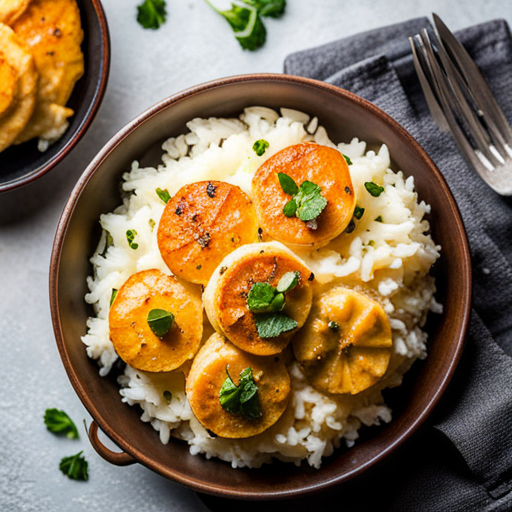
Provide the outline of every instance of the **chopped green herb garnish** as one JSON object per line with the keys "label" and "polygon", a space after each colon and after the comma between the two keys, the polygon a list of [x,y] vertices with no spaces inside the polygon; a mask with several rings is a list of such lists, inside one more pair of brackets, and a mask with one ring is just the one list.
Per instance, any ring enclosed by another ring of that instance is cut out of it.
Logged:
{"label": "chopped green herb garnish", "polygon": [[135,236],[137,236],[137,231],[135,230],[127,230],[126,232],[126,236],[128,244],[131,249],[136,250],[138,247],[138,243],[134,243]]}
{"label": "chopped green herb garnish", "polygon": [[360,220],[364,214],[365,210],[365,209],[356,205],[354,211],[353,216],[358,220]]}
{"label": "chopped green herb garnish", "polygon": [[154,230],[154,228],[156,224],[156,223],[153,219],[149,219],[149,221],[148,222],[152,230],[153,228]]}
{"label": "chopped green herb garnish", "polygon": [[378,185],[372,182],[365,182],[364,186],[365,186],[366,190],[374,197],[379,197],[382,192],[384,191],[384,187]]}
{"label": "chopped green herb garnish", "polygon": [[352,165],[352,161],[351,160],[347,155],[343,154],[341,155],[343,156],[345,160],[348,165]]}
{"label": "chopped green herb garnish", "polygon": [[166,390],[163,393],[164,398],[169,402],[172,400],[172,393],[170,391]]}
{"label": "chopped green herb garnish", "polygon": [[226,19],[232,28],[235,36],[242,48],[252,51],[256,50],[264,44],[266,40],[266,29],[256,8],[246,4],[238,5],[232,2],[230,10],[220,11],[210,0],[206,0],[209,5]]}
{"label": "chopped green herb garnish", "polygon": [[165,0],[145,0],[143,3],[137,6],[137,12],[138,10],[137,19],[138,23],[143,27],[147,29],[158,29],[166,20],[167,13],[166,10],[166,4]]}
{"label": "chopped green herb garnish", "polygon": [[283,275],[279,281],[276,288],[277,292],[284,293],[288,292],[298,284],[301,276],[300,272],[296,271],[294,272],[288,272]]}
{"label": "chopped green herb garnish", "polygon": [[118,290],[114,288],[112,290],[110,301],[110,305],[111,307],[115,299],[118,292]]}
{"label": "chopped green herb garnish", "polygon": [[272,338],[280,336],[282,333],[290,331],[294,329],[298,326],[297,322],[283,313],[272,313],[274,314],[266,313],[268,314],[256,315],[255,322],[260,338]]}
{"label": "chopped green herb garnish", "polygon": [[258,419],[262,415],[258,392],[258,388],[254,380],[252,368],[248,367],[240,372],[238,387],[233,381],[229,373],[227,366],[226,371],[227,376],[219,392],[219,400],[222,407],[230,413],[240,414],[245,418],[251,420]]}
{"label": "chopped green herb garnish", "polygon": [[382,217],[380,214],[379,216],[375,218],[375,221],[382,223],[383,221]]}
{"label": "chopped green herb garnish", "polygon": [[79,437],[78,431],[74,423],[65,412],[54,408],[45,410],[44,420],[45,424],[48,430],[59,435],[64,435],[70,439],[78,439]]}
{"label": "chopped green herb garnish", "polygon": [[370,240],[367,245],[373,247],[374,247],[375,243],[374,240]]}
{"label": "chopped green herb garnish", "polygon": [[147,319],[148,324],[154,334],[159,338],[163,338],[171,328],[173,324],[174,320],[174,315],[166,310],[160,309],[154,309],[149,312]]}
{"label": "chopped green herb garnish", "polygon": [[283,214],[288,217],[296,216],[304,222],[308,222],[317,218],[321,213],[327,204],[327,200],[321,194],[321,187],[314,183],[309,181],[303,182],[299,188],[293,179],[288,175],[284,173],[278,173],[278,177],[281,187],[286,194],[294,196],[290,199],[283,209]]}
{"label": "chopped green herb garnish", "polygon": [[269,142],[263,139],[260,139],[255,142],[253,146],[253,149],[257,156],[262,156],[266,151],[269,146]]}
{"label": "chopped green herb garnish", "polygon": [[80,455],[84,452],[80,450],[80,452],[73,456],[65,457],[60,461],[59,469],[70,479],[88,481],[88,462]]}
{"label": "chopped green herb garnish", "polygon": [[328,328],[332,331],[334,332],[338,332],[339,331],[339,327],[338,323],[334,321],[330,321],[328,324]]}
{"label": "chopped green herb garnish", "polygon": [[276,18],[284,14],[285,9],[286,5],[286,0],[240,0],[243,2],[256,8],[261,16],[267,17],[271,17]]}
{"label": "chopped green herb garnish", "polygon": [[167,189],[161,190],[163,189],[157,188],[156,191],[156,193],[161,200],[166,204],[171,199],[171,195],[169,193]]}
{"label": "chopped green herb garnish", "polygon": [[354,221],[352,220],[351,220],[348,225],[346,229],[345,230],[346,233],[349,234],[353,232],[356,226]]}

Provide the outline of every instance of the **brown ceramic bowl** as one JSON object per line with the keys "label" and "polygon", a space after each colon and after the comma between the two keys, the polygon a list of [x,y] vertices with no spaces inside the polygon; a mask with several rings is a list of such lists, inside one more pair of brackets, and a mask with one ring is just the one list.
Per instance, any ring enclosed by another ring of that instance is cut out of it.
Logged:
{"label": "brown ceramic bowl", "polygon": [[16,146],[12,146],[0,153],[0,192],[11,190],[31,182],[52,169],[65,157],[84,135],[92,122],[100,106],[107,84],[110,62],[110,47],[108,27],[104,12],[100,0],[77,0],[81,16],[81,22],[84,33],[82,48],[84,55],[84,75],[76,84],[67,105],[75,111],[74,115],[70,119],[70,125],[61,138],[49,147],[46,152],[40,152],[37,148],[37,138]]}
{"label": "brown ceramic bowl", "polygon": [[[68,200],[57,230],[52,257],[50,275],[51,310],[58,348],[70,380],[80,398],[94,419],[90,432],[92,442],[100,454],[110,462],[121,465],[138,462],[166,477],[204,493],[243,499],[271,499],[305,495],[345,481],[364,471],[390,453],[424,422],[445,389],[453,373],[461,353],[468,323],[470,304],[471,272],[468,245],[460,214],[447,184],[425,152],[401,126],[372,104],[342,89],[317,81],[283,75],[262,74],[227,78],[195,87],[165,100],[144,113],[117,134],[103,149],[85,171]],[[444,315],[430,317],[426,327],[430,334],[428,359],[415,364],[400,387],[387,393],[394,411],[394,420],[386,426],[368,429],[352,449],[339,451],[325,461],[319,470],[291,464],[275,463],[259,469],[233,469],[226,462],[190,455],[187,444],[174,440],[164,447],[152,427],[140,421],[140,410],[122,403],[114,376],[101,378],[96,363],[88,358],[80,337],[86,333],[86,319],[93,311],[83,300],[86,291],[86,277],[93,272],[89,260],[100,237],[99,215],[114,209],[120,203],[119,188],[122,173],[127,170],[134,159],[142,159],[143,164],[156,163],[161,153],[159,146],[166,138],[186,132],[185,122],[195,117],[236,116],[246,107],[252,105],[295,108],[317,116],[334,141],[350,140],[354,135],[372,144],[387,143],[395,165],[407,175],[413,174],[420,197],[433,207],[430,219],[434,241],[442,246],[442,256],[435,267],[438,289],[437,299],[444,304]],[[97,438],[97,424],[124,452],[119,454],[107,450]]]}

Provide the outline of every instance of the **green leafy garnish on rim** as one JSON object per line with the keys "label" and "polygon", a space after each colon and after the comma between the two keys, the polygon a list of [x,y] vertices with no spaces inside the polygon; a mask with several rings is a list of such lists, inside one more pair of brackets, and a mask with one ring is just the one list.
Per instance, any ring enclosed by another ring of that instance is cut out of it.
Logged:
{"label": "green leafy garnish on rim", "polygon": [[253,149],[257,156],[262,156],[266,151],[266,150],[269,146],[269,142],[263,139],[260,139],[255,142],[253,146]]}
{"label": "green leafy garnish on rim", "polygon": [[278,177],[281,187],[286,194],[293,196],[284,207],[283,212],[285,216],[290,217],[296,216],[304,222],[308,222],[314,220],[320,215],[327,204],[327,200],[321,194],[321,187],[314,183],[309,181],[305,181],[298,187],[294,180],[288,175],[284,173],[278,173]]}
{"label": "green leafy garnish on rim", "polygon": [[88,463],[82,455],[83,451],[81,451],[73,456],[65,457],[60,461],[59,469],[70,479],[88,481]]}
{"label": "green leafy garnish on rim", "polygon": [[222,407],[229,412],[242,415],[245,419],[254,420],[260,418],[262,414],[258,393],[258,388],[254,380],[252,368],[248,367],[241,371],[239,375],[239,382],[238,387],[233,381],[229,373],[228,367],[226,367],[226,372],[227,376],[219,392],[219,400]]}
{"label": "green leafy garnish on rim", "polygon": [[155,191],[159,198],[166,204],[171,199],[171,195],[169,193],[167,189],[161,190],[163,189],[157,188]]}
{"label": "green leafy garnish on rim", "polygon": [[60,435],[64,435],[70,439],[78,439],[79,437],[78,431],[74,423],[65,412],[54,408],[45,410],[44,421],[46,426],[49,431]]}
{"label": "green leafy garnish on rim", "polygon": [[379,197],[384,190],[384,187],[378,185],[373,182],[365,182],[364,185],[367,191],[374,197]]}
{"label": "green leafy garnish on rim", "polygon": [[174,315],[166,310],[160,309],[154,309],[149,312],[147,319],[148,324],[153,333],[159,338],[163,338],[171,328],[173,324],[174,320]]}
{"label": "green leafy garnish on rim", "polygon": [[137,6],[137,21],[143,28],[157,30],[166,20],[167,13],[166,10],[166,4],[165,0],[145,0],[143,3]]}

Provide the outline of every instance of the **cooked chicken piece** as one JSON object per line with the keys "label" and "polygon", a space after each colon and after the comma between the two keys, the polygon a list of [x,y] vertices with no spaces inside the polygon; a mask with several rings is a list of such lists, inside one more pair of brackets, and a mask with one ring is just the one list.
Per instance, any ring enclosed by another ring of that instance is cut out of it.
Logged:
{"label": "cooked chicken piece", "polygon": [[2,86],[2,92],[0,96],[0,152],[8,147],[24,129],[32,115],[35,107],[38,76],[30,49],[8,26],[0,24],[0,82]]}
{"label": "cooked chicken piece", "polygon": [[20,17],[29,5],[30,0],[0,0],[0,22],[10,26]]}
{"label": "cooked chicken piece", "polygon": [[[208,340],[195,357],[191,370],[187,378],[186,387],[187,398],[194,414],[204,427],[220,437],[231,438],[247,438],[260,433],[272,426],[281,416],[288,405],[290,394],[290,378],[284,363],[276,357],[264,357],[252,355],[240,350],[219,334],[215,333]],[[252,419],[241,412],[230,412],[221,406],[220,397],[221,388],[229,375],[235,385],[240,386],[240,374],[250,367],[257,389],[257,412],[261,411],[260,415]]]}
{"label": "cooked chicken piece", "polygon": [[337,394],[357,394],[374,385],[384,376],[388,367],[393,348],[393,344],[390,325],[386,313],[380,304],[364,295],[346,288],[334,288],[315,299],[309,319],[293,341],[294,353],[310,383],[321,391]]}
{"label": "cooked chicken piece", "polygon": [[[297,331],[305,322],[311,308],[312,294],[310,279],[313,275],[303,261],[283,245],[277,242],[269,242],[245,245],[228,255],[219,265],[212,276],[203,296],[205,308],[210,322],[217,331],[223,334],[234,344],[245,351],[259,355],[277,354],[283,350]],[[265,338],[260,337],[256,322],[263,314],[250,311],[248,305],[248,294],[255,283],[266,283],[275,288],[284,274],[296,272],[299,274],[298,284],[285,294],[285,304],[282,313],[296,321],[297,325],[294,329],[284,332],[277,337]]]}
{"label": "cooked chicken piece", "polygon": [[[333,148],[312,143],[301,143],[286,148],[277,153],[264,162],[257,171],[252,181],[253,197],[259,221],[264,232],[282,243],[298,246],[313,245],[317,247],[323,246],[340,234],[347,226],[352,218],[356,200],[348,166],[342,154]],[[292,178],[299,189],[304,182],[311,182],[321,187],[321,194],[328,202],[314,223],[301,221],[297,216],[285,216],[283,209],[293,196],[284,192],[278,177],[278,173],[283,173]]]}
{"label": "cooked chicken piece", "polygon": [[145,270],[132,275],[117,292],[109,313],[110,338],[118,355],[129,365],[140,370],[152,372],[163,372],[175,370],[194,357],[199,347],[203,330],[203,316],[200,294],[190,285],[183,285],[172,276],[168,276],[157,270]]}
{"label": "cooked chicken piece", "polygon": [[64,106],[68,100],[76,82],[84,73],[84,59],[80,46],[83,39],[79,10],[75,0],[32,0],[29,6],[13,25],[14,30],[31,48],[40,77],[38,88],[38,104],[34,115],[26,129],[16,140],[17,145],[37,136],[49,142],[53,141],[57,133],[63,132],[67,126],[66,118],[72,114],[72,110],[59,108],[53,105]]}
{"label": "cooked chicken piece", "polygon": [[239,187],[218,181],[206,181],[189,184],[183,187],[168,201],[160,221],[157,234],[159,248],[163,259],[173,274],[189,281],[206,285],[214,270],[225,256],[241,245],[257,241],[257,219],[251,200]]}

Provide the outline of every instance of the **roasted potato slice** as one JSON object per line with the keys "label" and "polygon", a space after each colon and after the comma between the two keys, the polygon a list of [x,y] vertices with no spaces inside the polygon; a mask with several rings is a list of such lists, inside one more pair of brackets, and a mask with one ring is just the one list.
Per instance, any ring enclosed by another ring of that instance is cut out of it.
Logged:
{"label": "roasted potato slice", "polygon": [[205,181],[190,184],[183,187],[168,201],[160,221],[157,234],[159,248],[163,259],[169,268],[175,275],[192,282],[206,285],[214,270],[225,256],[241,245],[257,241],[257,221],[251,200],[239,187],[218,181]]}
{"label": "roasted potato slice", "polygon": [[[118,355],[128,364],[137,369],[150,372],[164,372],[174,370],[194,357],[199,348],[203,330],[203,317],[200,293],[189,285],[183,285],[173,277],[154,269],[139,272],[131,276],[118,291],[109,313],[110,338]],[[163,310],[170,313],[175,317],[169,330],[161,336],[157,336],[147,320],[152,310]]]}
{"label": "roasted potato slice", "polygon": [[[237,348],[219,334],[214,333],[196,355],[186,382],[187,399],[195,416],[204,427],[220,437],[231,438],[246,438],[259,434],[274,424],[281,416],[288,405],[290,394],[290,378],[284,363],[275,357],[262,357],[249,354]],[[239,374],[247,368],[251,368],[258,391],[258,398],[261,414],[260,418],[250,419],[239,413],[229,412],[222,407],[219,398],[221,388],[229,373],[235,385],[239,385]]]}
{"label": "roasted potato slice", "polygon": [[[216,330],[224,335],[239,348],[256,355],[270,355],[279,353],[287,346],[293,336],[304,324],[311,308],[312,292],[310,281],[314,276],[304,262],[283,245],[277,242],[244,245],[226,257],[217,268],[206,288],[203,298],[206,312],[211,323]],[[297,322],[297,328],[272,338],[260,338],[256,323],[258,314],[250,311],[247,304],[248,294],[255,283],[264,282],[276,287],[280,279],[288,272],[300,272],[299,284],[285,294],[285,305],[282,312]]]}
{"label": "roasted potato slice", "polygon": [[0,73],[2,92],[0,96],[0,152],[7,148],[25,128],[34,111],[36,96],[38,76],[32,55],[28,46],[6,25],[0,24]]}
{"label": "roasted potato slice", "polygon": [[0,0],[0,22],[10,26],[22,15],[28,6],[31,0]]}
{"label": "roasted potato slice", "polygon": [[379,303],[356,291],[340,287],[331,290],[323,294],[314,301],[310,317],[293,342],[294,354],[310,383],[321,391],[337,394],[357,394],[376,384],[385,374],[389,364],[393,346],[390,324],[385,311]]}
{"label": "roasted potato slice", "polygon": [[[348,166],[343,156],[336,149],[312,143],[301,143],[283,149],[264,162],[257,171],[252,182],[253,197],[259,221],[264,232],[279,241],[288,245],[305,246],[323,246],[340,234],[348,225],[352,217],[356,200]],[[284,173],[291,177],[299,188],[303,182],[309,181],[321,187],[321,194],[328,202],[314,224],[304,222],[296,216],[288,217],[284,215],[283,210],[292,197],[283,191],[278,178],[278,173]]]}

